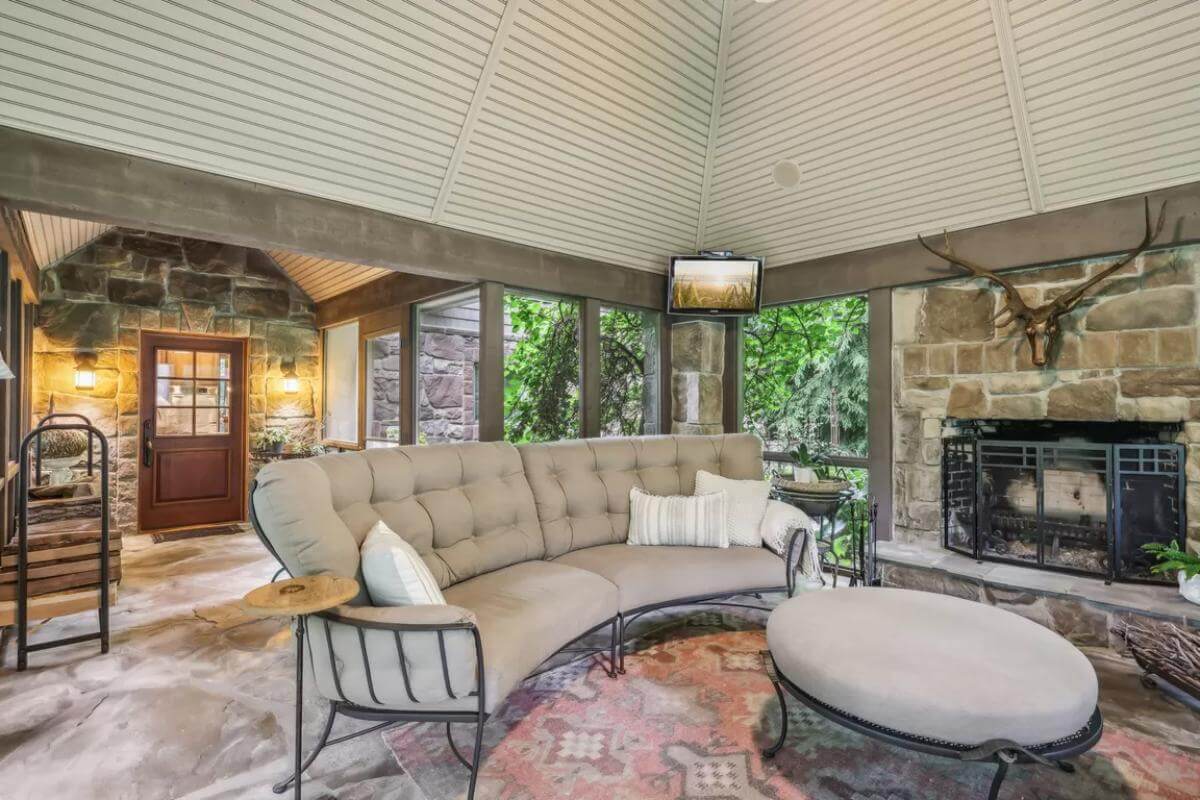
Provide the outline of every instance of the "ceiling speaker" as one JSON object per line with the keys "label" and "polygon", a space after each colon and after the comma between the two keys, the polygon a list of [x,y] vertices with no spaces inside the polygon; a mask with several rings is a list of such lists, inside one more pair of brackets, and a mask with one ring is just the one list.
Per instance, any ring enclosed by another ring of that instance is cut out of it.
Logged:
{"label": "ceiling speaker", "polygon": [[790,160],[782,160],[776,163],[772,171],[772,178],[777,185],[783,188],[794,188],[799,184],[801,177],[801,173],[799,165],[795,162]]}

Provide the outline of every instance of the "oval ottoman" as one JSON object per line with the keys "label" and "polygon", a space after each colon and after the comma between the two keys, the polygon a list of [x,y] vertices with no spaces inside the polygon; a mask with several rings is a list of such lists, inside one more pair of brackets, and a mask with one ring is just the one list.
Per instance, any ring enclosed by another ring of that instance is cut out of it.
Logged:
{"label": "oval ottoman", "polygon": [[988,797],[995,799],[1010,763],[1035,762],[1072,770],[1063,760],[1087,750],[1100,738],[1102,723],[1097,705],[1098,685],[1093,666],[1079,650],[1057,634],[1021,616],[980,603],[944,595],[902,589],[864,588],[809,593],[783,602],[771,613],[767,626],[772,680],[784,711],[780,740],[763,754],[770,758],[780,749],[788,732],[784,690],[826,717],[863,733],[904,747],[970,761],[994,761],[999,765]]}

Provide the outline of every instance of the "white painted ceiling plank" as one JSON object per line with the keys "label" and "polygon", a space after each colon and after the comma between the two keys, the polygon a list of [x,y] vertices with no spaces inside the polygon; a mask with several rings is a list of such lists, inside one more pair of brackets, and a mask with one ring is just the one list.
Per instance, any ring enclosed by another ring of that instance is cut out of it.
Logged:
{"label": "white painted ceiling plank", "polygon": [[525,0],[508,0],[494,35],[456,142],[445,171],[431,214],[431,221],[438,222],[442,217],[457,174],[488,92],[494,74],[507,44],[511,27]]}
{"label": "white painted ceiling plank", "polygon": [[1013,128],[1018,145],[1027,186],[1031,210],[1036,214],[1045,210],[1045,206],[1031,130],[1026,109],[1025,98],[1006,0],[989,0],[990,7],[1011,111]]}
{"label": "white painted ceiling plank", "polygon": [[732,0],[723,0],[716,68],[713,84],[707,147],[705,156],[703,178],[700,194],[700,205],[697,219],[695,245],[698,250],[704,247],[709,199],[722,104],[725,73],[728,62],[732,21]]}

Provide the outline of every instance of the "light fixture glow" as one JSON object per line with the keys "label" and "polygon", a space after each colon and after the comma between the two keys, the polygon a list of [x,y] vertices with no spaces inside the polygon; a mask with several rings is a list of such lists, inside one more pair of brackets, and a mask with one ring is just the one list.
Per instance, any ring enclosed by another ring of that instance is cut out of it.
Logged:
{"label": "light fixture glow", "polygon": [[75,354],[74,386],[77,390],[90,391],[96,389],[96,364],[97,356],[93,353],[84,352]]}
{"label": "light fixture glow", "polygon": [[295,363],[294,360],[287,362],[283,370],[283,378],[282,385],[284,394],[296,394],[299,390],[299,379],[295,369]]}
{"label": "light fixture glow", "polygon": [[784,159],[776,163],[772,171],[772,177],[775,183],[782,188],[794,188],[799,184],[801,177],[801,173],[799,165],[793,161]]}

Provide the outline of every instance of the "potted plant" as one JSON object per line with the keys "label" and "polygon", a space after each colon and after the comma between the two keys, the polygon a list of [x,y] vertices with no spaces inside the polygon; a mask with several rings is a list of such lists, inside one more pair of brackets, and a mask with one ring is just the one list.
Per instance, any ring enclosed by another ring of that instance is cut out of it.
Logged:
{"label": "potted plant", "polygon": [[282,452],[286,444],[290,442],[291,436],[287,430],[280,428],[268,428],[257,435],[257,449],[263,451],[277,454]]}
{"label": "potted plant", "polygon": [[797,480],[783,483],[784,488],[811,494],[830,495],[839,495],[851,489],[851,483],[840,476],[836,468],[829,463],[831,448],[827,445],[811,445],[802,442],[788,453],[795,464],[807,473],[805,480],[799,476]]}
{"label": "potted plant", "polygon": [[1154,574],[1175,574],[1179,584],[1179,592],[1186,599],[1194,603],[1200,604],[1200,557],[1183,549],[1175,542],[1165,543],[1150,543],[1142,545],[1142,550],[1153,555],[1158,562],[1150,568]]}
{"label": "potted plant", "polygon": [[38,443],[43,465],[49,470],[49,481],[53,486],[68,483],[73,479],[72,468],[86,451],[88,443],[87,435],[82,430],[53,429],[40,434]]}

